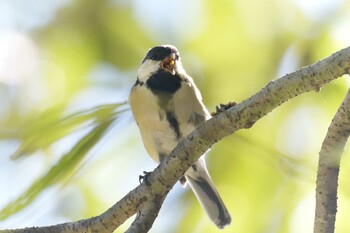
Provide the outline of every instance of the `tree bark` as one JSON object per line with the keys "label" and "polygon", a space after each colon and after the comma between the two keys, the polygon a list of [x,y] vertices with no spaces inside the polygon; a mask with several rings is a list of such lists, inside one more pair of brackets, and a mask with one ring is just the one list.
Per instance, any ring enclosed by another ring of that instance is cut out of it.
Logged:
{"label": "tree bark", "polygon": [[341,156],[345,145],[348,139],[350,132],[350,90],[349,90],[344,100],[339,108],[330,125],[326,136],[323,142],[321,150],[319,154],[319,159],[317,176],[316,199],[316,204],[314,228],[314,233],[333,233],[335,229],[335,224],[337,208],[337,196],[338,180]]}

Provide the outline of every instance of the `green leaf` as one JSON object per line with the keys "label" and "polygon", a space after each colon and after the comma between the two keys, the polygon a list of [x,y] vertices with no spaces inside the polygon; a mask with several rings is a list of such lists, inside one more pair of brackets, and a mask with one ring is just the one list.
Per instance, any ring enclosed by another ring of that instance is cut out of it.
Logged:
{"label": "green leaf", "polygon": [[116,109],[126,104],[126,102],[104,105],[103,105],[87,110],[80,111],[67,116],[59,120],[60,115],[57,114],[57,109],[51,110],[46,111],[38,117],[38,118],[25,128],[23,133],[20,137],[21,144],[14,154],[10,157],[13,159],[17,159],[21,157],[26,154],[30,154],[40,149],[41,150],[46,148],[54,142],[71,133],[84,124],[90,121],[100,121],[115,115],[116,113]]}
{"label": "green leaf", "polygon": [[[116,117],[111,117],[104,120],[99,121],[95,127],[86,135],[73,147],[71,151],[66,154],[59,160],[57,164],[52,167],[46,174],[39,178],[19,197],[15,200],[10,203],[1,210],[0,215],[1,220],[6,218],[13,214],[18,212],[30,204],[43,190],[52,185],[61,181],[65,178],[73,173],[76,169],[79,164],[85,156],[101,139],[111,125],[116,119]],[[75,116],[71,116],[63,120],[76,119]],[[90,114],[82,114],[82,115],[86,116]],[[74,114],[79,116],[80,114]]]}

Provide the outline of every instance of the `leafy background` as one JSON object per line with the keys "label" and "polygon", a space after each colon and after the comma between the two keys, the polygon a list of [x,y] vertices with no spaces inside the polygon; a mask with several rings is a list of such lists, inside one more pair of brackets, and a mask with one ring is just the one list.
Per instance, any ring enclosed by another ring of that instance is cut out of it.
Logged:
{"label": "leafy background", "polygon": [[[276,1],[235,0],[231,1],[187,0],[170,1],[152,0],[57,0],[41,1],[1,0],[0,5],[0,224],[0,229],[55,224],[99,215],[138,184],[138,176],[144,171],[151,171],[155,166],[144,150],[139,133],[126,102],[130,88],[134,82],[139,64],[148,49],[158,44],[175,44],[179,49],[187,72],[194,78],[208,108],[213,111],[216,105],[233,100],[240,102],[259,90],[270,81],[306,65],[311,64],[349,45],[350,3],[345,0],[304,1],[300,0]],[[307,93],[288,102],[271,113],[248,130],[242,130],[216,144],[207,157],[210,172],[233,217],[233,223],[222,231],[218,231],[208,219],[189,189],[182,189],[178,183],[168,196],[151,231],[156,232],[311,232],[313,227],[315,184],[317,160],[322,141],[331,120],[347,90],[348,82],[344,77],[316,92]],[[336,224],[337,232],[350,232],[348,220],[350,203],[350,184],[345,180],[350,174],[350,164],[346,148],[340,175],[339,211]],[[131,219],[115,232],[123,232],[130,225]]]}

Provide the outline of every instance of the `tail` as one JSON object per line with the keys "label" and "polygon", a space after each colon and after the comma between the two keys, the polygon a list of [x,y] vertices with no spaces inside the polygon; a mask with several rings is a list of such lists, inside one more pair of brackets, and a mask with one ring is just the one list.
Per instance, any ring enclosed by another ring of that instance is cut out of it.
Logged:
{"label": "tail", "polygon": [[227,225],[231,223],[231,217],[212,181],[208,172],[205,166],[205,162],[203,156],[186,172],[185,176],[191,188],[195,194],[197,198],[209,217],[218,227],[222,229]]}

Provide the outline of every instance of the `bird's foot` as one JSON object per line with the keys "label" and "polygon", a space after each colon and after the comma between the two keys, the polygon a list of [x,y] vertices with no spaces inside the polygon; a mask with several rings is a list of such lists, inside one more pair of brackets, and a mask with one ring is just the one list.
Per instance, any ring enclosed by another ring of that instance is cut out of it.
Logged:
{"label": "bird's foot", "polygon": [[219,114],[236,105],[237,105],[237,103],[233,101],[231,102],[226,103],[228,104],[221,104],[218,106],[216,106],[216,112],[212,112],[211,115],[214,116]]}
{"label": "bird's foot", "polygon": [[144,181],[147,183],[149,183],[147,179],[148,177],[151,173],[152,172],[143,171],[143,174],[145,175],[139,175],[139,180],[140,184]]}

